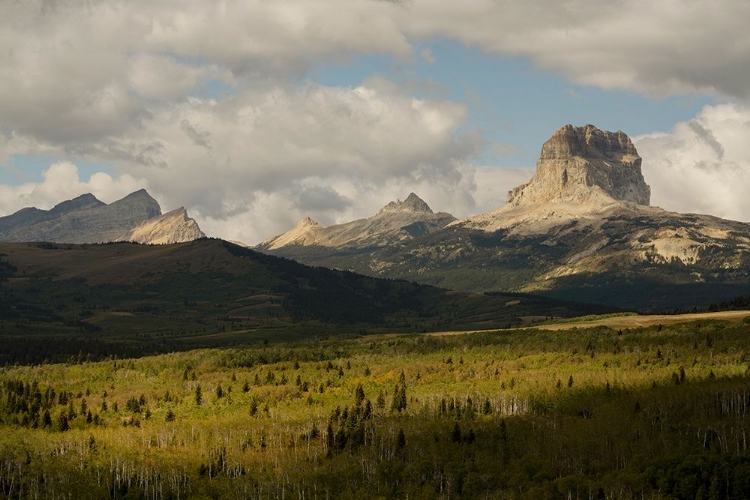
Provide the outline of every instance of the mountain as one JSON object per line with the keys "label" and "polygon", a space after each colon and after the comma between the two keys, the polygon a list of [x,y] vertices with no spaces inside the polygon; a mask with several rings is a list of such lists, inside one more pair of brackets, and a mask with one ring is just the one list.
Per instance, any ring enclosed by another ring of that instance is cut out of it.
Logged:
{"label": "mountain", "polygon": [[508,327],[543,318],[607,312],[613,309],[516,294],[487,295],[447,291],[410,282],[376,279],[348,272],[308,267],[290,260],[266,255],[220,240],[204,239],[172,245],[141,245],[130,243],[83,245],[46,243],[0,243],[0,343],[0,365],[9,362],[39,362],[44,359],[64,361],[80,352],[97,357],[116,355],[121,357],[202,347],[378,332],[411,332]]}
{"label": "mountain", "polygon": [[281,235],[269,239],[257,246],[261,250],[271,251],[290,246],[299,246],[333,248],[344,248],[348,250],[367,249],[398,244],[437,231],[457,219],[448,213],[434,213],[428,205],[413,192],[403,201],[390,202],[373,217],[356,220],[348,223],[325,227],[308,217],[303,218],[293,229]]}
{"label": "mountain", "polygon": [[540,293],[555,297],[636,308],[646,311],[704,306],[750,292],[750,224],[720,219],[709,215],[681,214],[650,206],[650,189],[641,172],[641,159],[626,133],[602,131],[591,125],[580,127],[567,125],[555,132],[543,146],[533,179],[509,192],[506,204],[490,212],[454,222],[428,234],[417,236],[399,245],[385,246],[356,253],[340,247],[289,245],[265,250],[313,265],[347,269],[378,276],[407,279],[464,291],[515,291]]}
{"label": "mountain", "polygon": [[182,207],[166,214],[150,218],[139,225],[117,240],[146,244],[169,244],[187,242],[205,237],[195,220],[189,217],[184,207]]}
{"label": "mountain", "polygon": [[11,215],[0,218],[0,241],[14,242],[43,241],[65,243],[94,243],[124,240],[145,243],[171,243],[192,240],[203,236],[195,221],[188,218],[182,209],[162,215],[158,202],[142,189],[108,205],[100,201],[90,194],[85,194],[72,200],[64,201],[48,211],[35,208],[25,208]]}

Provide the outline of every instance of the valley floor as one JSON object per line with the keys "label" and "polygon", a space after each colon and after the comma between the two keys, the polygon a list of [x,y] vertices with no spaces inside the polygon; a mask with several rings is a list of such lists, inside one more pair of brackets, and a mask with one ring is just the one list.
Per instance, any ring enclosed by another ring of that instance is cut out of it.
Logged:
{"label": "valley floor", "polygon": [[749,385],[750,312],[731,315],[661,317],[655,325],[596,324],[602,321],[629,321],[637,316],[610,317],[589,323],[558,324],[556,331],[541,328],[441,336],[413,335],[329,339],[243,348],[208,349],[131,359],[0,368],[0,498],[263,498],[502,498],[533,499],[603,498],[750,499],[750,392]]}

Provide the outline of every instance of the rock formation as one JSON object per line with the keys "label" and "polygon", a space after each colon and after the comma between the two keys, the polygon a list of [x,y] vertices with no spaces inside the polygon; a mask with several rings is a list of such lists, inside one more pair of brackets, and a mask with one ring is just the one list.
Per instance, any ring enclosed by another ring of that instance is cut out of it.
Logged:
{"label": "rock formation", "polygon": [[[673,213],[650,205],[650,190],[641,173],[641,159],[629,138],[622,132],[604,132],[590,125],[579,127],[565,125],[544,144],[533,179],[509,192],[507,203],[498,209],[432,229],[425,228],[423,222],[405,223],[389,238],[379,237],[380,244],[367,246],[368,239],[362,220],[337,226],[336,237],[311,247],[300,244],[263,249],[311,265],[348,269],[365,274],[402,279],[465,291],[516,291],[542,293],[569,300],[573,299],[650,310],[664,308],[701,306],[742,295],[750,295],[750,224],[703,215]],[[405,202],[391,203],[368,221],[387,220],[395,214],[422,213],[423,206],[410,197]],[[348,226],[359,230],[358,247],[336,244],[350,240],[340,237]],[[307,237],[325,235],[330,228],[306,229]]]}
{"label": "rock formation", "polygon": [[414,193],[410,193],[408,197],[403,201],[398,200],[390,202],[380,210],[379,214],[400,212],[423,213],[433,214],[434,213],[427,203],[425,202]]}
{"label": "rock formation", "polygon": [[526,183],[511,190],[508,194],[506,204],[495,210],[457,222],[465,227],[491,232],[501,229],[510,229],[512,233],[518,235],[545,234],[553,228],[570,222],[591,219],[599,220],[604,212],[617,210],[630,213],[649,209],[650,197],[650,188],[646,183],[641,171],[641,158],[626,133],[602,131],[592,125],[580,127],[565,125],[556,131],[543,145],[534,176]]}
{"label": "rock formation", "polygon": [[628,136],[622,132],[605,132],[591,125],[580,127],[566,125],[558,130],[544,143],[534,177],[528,182],[509,192],[507,202],[511,207],[536,203],[569,202],[580,204],[601,204],[606,198],[643,205],[649,205],[650,190],[641,173],[641,159]]}
{"label": "rock formation", "polygon": [[118,240],[128,241],[145,244],[166,244],[181,243],[195,240],[205,236],[194,219],[189,218],[184,206],[168,213],[147,220],[131,230]]}

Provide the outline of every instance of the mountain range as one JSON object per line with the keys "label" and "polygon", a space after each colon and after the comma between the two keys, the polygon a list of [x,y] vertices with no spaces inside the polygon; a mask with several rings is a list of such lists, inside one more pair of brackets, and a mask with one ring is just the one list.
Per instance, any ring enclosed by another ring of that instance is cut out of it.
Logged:
{"label": "mountain range", "polygon": [[[293,259],[305,264],[351,271],[375,277],[401,279],[466,292],[514,292],[542,294],[561,299],[597,303],[645,311],[701,307],[750,293],[750,224],[705,215],[673,213],[650,205],[650,189],[641,171],[642,159],[626,133],[602,131],[590,124],[582,127],[567,125],[556,131],[543,145],[533,178],[509,192],[505,204],[495,210],[460,220],[444,211],[436,213],[415,193],[387,204],[375,216],[326,227],[306,216],[288,232],[268,239],[255,248],[262,252]],[[205,236],[183,207],[163,215],[158,202],[142,189],[108,205],[88,194],[61,203],[49,210],[26,208],[0,219],[0,241],[19,242],[93,243],[127,241],[149,244],[165,244],[191,241]]]}
{"label": "mountain range", "polygon": [[62,202],[49,210],[43,210],[33,207],[23,209],[11,215],[0,218],[0,242],[28,242],[41,241],[63,243],[97,243],[119,241],[130,241],[147,244],[168,243],[176,243],[194,240],[205,236],[193,219],[188,217],[185,208],[180,208],[163,215],[158,202],[142,189],[110,204],[103,203],[91,194],[85,194],[71,200]]}
{"label": "mountain range", "polygon": [[509,192],[505,206],[461,221],[445,213],[435,214],[414,192],[403,202],[391,202],[373,217],[325,228],[306,217],[289,232],[267,240],[256,247],[261,251],[294,259],[307,264],[349,270],[374,276],[405,279],[463,291],[512,291],[540,293],[555,297],[616,305],[647,310],[700,307],[750,292],[750,224],[705,215],[673,213],[650,205],[650,189],[641,173],[641,159],[629,137],[622,132],[605,132],[591,125],[580,127],[565,125],[544,143],[533,179]]}

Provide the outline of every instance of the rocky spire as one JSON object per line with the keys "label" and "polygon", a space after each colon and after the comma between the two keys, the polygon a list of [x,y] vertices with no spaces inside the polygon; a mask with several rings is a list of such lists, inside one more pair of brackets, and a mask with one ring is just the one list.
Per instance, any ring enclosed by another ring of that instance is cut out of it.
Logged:
{"label": "rocky spire", "polygon": [[395,212],[420,212],[433,213],[433,212],[429,205],[413,192],[403,201],[397,200],[398,201],[389,203],[378,213]]}
{"label": "rocky spire", "polygon": [[510,205],[516,206],[536,203],[567,202],[584,204],[601,203],[610,200],[630,202],[641,205],[650,205],[650,188],[645,182],[641,170],[641,159],[629,137],[621,131],[613,132],[602,131],[592,125],[580,127],[565,125],[554,133],[550,139],[544,143],[534,176],[530,181],[510,191],[507,200]]}

